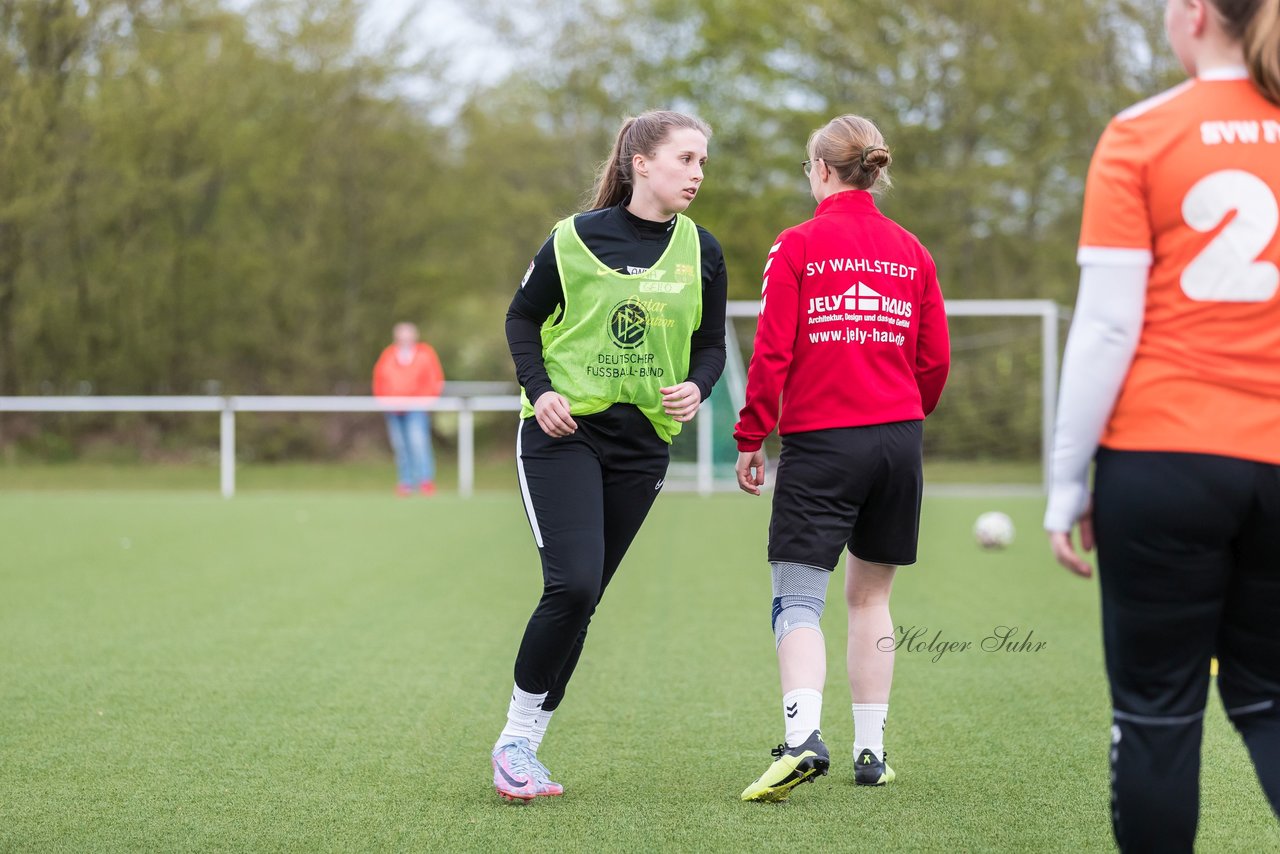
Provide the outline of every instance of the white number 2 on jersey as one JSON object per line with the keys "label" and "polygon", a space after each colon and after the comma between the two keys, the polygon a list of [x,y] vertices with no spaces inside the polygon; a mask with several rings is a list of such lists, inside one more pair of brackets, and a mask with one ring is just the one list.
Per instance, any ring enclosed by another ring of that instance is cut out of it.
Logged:
{"label": "white number 2 on jersey", "polygon": [[1280,270],[1272,262],[1258,260],[1258,256],[1272,241],[1280,224],[1280,211],[1275,194],[1265,182],[1253,174],[1240,170],[1223,170],[1209,175],[1197,182],[1188,192],[1182,203],[1182,214],[1187,225],[1200,232],[1212,232],[1233,210],[1237,215],[1185,268],[1181,277],[1181,288],[1187,296],[1198,301],[1243,302],[1264,302],[1274,296],[1280,284]]}

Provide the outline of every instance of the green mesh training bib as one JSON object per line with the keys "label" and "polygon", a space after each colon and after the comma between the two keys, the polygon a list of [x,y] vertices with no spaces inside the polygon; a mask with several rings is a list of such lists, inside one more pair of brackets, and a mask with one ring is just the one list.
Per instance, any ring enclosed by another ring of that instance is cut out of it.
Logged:
{"label": "green mesh training bib", "polygon": [[[700,243],[695,223],[678,214],[672,238],[663,256],[646,272],[633,275],[621,274],[604,265],[587,248],[576,231],[572,215],[556,225],[554,247],[565,303],[541,328],[544,361],[554,390],[568,399],[573,416],[601,412],[616,403],[632,403],[648,416],[657,434],[668,444],[683,426],[663,411],[659,389],[681,383],[688,377],[691,336],[701,323],[702,299]],[[522,419],[533,416],[532,403],[522,394]]]}

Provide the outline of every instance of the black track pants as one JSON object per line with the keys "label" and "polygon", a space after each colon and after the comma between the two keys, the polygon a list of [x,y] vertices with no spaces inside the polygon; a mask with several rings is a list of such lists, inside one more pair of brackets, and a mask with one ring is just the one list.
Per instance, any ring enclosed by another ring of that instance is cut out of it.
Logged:
{"label": "black track pants", "polygon": [[1114,709],[1112,759],[1113,829],[1122,852],[1191,852],[1198,823],[1200,748],[1212,656],[1219,658],[1218,688],[1228,715],[1241,733],[1273,810],[1280,801],[1280,466],[1216,456],[1178,453],[1103,451],[1098,454],[1094,514],[1099,561],[1105,655]]}
{"label": "black track pants", "polygon": [[515,663],[515,683],[523,690],[533,693],[550,692],[542,707],[549,711],[557,708],[581,654],[590,618],[661,488],[669,461],[669,447],[654,431],[647,417],[633,406],[618,404],[599,414],[575,417],[578,432],[568,437],[550,438],[531,417],[521,424],[517,447],[517,461],[522,495],[542,563],[544,591],[526,629]]}

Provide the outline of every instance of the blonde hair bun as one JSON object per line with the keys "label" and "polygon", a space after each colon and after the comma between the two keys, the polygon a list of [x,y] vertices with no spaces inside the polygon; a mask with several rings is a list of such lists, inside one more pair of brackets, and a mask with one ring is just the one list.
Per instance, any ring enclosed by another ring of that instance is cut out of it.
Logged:
{"label": "blonde hair bun", "polygon": [[832,119],[824,126],[813,132],[808,143],[809,159],[821,159],[833,170],[840,181],[856,189],[879,193],[889,188],[891,184],[888,168],[892,161],[892,156],[879,129],[869,120],[856,115],[846,114]]}

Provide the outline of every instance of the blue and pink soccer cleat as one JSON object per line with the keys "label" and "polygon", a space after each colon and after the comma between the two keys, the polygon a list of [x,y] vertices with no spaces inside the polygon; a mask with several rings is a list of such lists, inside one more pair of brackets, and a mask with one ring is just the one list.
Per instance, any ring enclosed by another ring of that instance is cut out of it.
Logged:
{"label": "blue and pink soccer cleat", "polygon": [[540,796],[557,796],[563,794],[563,786],[549,779],[549,771],[537,759],[526,738],[517,738],[495,748],[490,758],[494,773],[493,781],[497,793],[505,800],[526,802]]}

